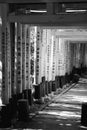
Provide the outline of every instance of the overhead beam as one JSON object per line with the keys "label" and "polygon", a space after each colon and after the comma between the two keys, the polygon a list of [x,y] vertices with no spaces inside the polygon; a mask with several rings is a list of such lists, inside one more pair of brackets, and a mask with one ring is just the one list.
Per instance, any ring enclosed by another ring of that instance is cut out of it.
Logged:
{"label": "overhead beam", "polygon": [[31,24],[35,24],[52,25],[56,26],[54,25],[65,26],[74,26],[87,25],[87,14],[83,14],[84,13],[80,14],[66,14],[52,15],[21,15],[9,14],[8,19],[10,22],[17,22]]}
{"label": "overhead beam", "polygon": [[0,0],[0,3],[36,3],[47,2],[45,3],[50,2],[48,3],[53,2],[87,2],[87,0]]}
{"label": "overhead beam", "polygon": [[53,3],[47,3],[47,13],[48,15],[53,14]]}

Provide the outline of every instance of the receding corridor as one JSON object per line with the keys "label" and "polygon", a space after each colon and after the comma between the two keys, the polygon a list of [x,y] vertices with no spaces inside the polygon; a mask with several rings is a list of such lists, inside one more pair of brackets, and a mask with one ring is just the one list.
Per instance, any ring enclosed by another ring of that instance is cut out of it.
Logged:
{"label": "receding corridor", "polygon": [[87,0],[0,0],[0,130],[83,130],[87,129]]}

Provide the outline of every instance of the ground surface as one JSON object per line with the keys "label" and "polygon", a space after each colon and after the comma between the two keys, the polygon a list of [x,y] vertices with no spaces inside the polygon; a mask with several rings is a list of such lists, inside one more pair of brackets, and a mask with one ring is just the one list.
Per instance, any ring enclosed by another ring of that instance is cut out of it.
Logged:
{"label": "ground surface", "polygon": [[[77,84],[62,95],[61,96],[57,95],[55,97],[50,104],[43,109],[44,110],[38,111],[38,114],[33,118],[26,122],[16,122],[16,124],[11,128],[3,128],[3,130],[83,130],[87,129],[86,127],[81,126],[81,114],[82,104],[83,102],[87,102],[87,80],[83,79],[81,79],[78,84]],[[0,130],[2,130],[1,128]]]}

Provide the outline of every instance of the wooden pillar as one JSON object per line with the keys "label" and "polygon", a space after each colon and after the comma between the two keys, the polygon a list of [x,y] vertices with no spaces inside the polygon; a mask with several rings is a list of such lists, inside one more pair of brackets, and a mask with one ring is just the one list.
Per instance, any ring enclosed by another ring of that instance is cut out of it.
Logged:
{"label": "wooden pillar", "polygon": [[10,99],[12,95],[11,88],[12,90],[11,85],[11,47],[10,34],[10,23],[7,23],[6,28],[6,47],[7,53],[6,51],[7,55],[6,53],[6,59],[7,69],[6,67],[7,73],[7,84],[6,82],[8,93],[8,98]]}
{"label": "wooden pillar", "polygon": [[31,89],[34,82],[34,76],[35,72],[34,61],[34,53],[35,49],[34,51],[35,40],[34,42],[35,36],[35,28],[36,27],[32,26],[30,28],[30,87]]}
{"label": "wooden pillar", "polygon": [[57,88],[55,79],[56,75],[56,70],[57,72],[56,67],[56,47],[57,49],[56,42],[56,30],[55,28],[52,32],[52,38],[53,50],[53,54],[52,58],[53,56],[52,67],[52,82],[53,80],[52,86],[52,90],[54,90],[55,92],[56,88]]}
{"label": "wooden pillar", "polygon": [[30,61],[29,63],[30,60],[29,55],[30,57],[30,53],[29,50],[30,52],[29,47],[29,35],[30,35],[29,31],[29,27],[28,26],[30,25],[25,25],[25,29],[26,39],[26,58],[25,56],[26,61],[25,65],[26,69],[26,89],[30,89],[30,82],[29,84],[30,78],[30,70],[29,65],[30,67]]}
{"label": "wooden pillar", "polygon": [[22,25],[19,23],[17,23],[17,94],[23,93],[22,92]]}
{"label": "wooden pillar", "polygon": [[39,27],[37,27],[36,40],[36,82],[37,86],[35,86],[35,98],[36,98],[40,99],[42,96],[42,92],[41,79],[42,70],[40,69],[42,68],[41,65],[42,61],[41,56],[42,58],[41,52],[42,54],[41,45],[42,47],[41,38],[41,28]]}
{"label": "wooden pillar", "polygon": [[[44,52],[44,56],[45,56],[45,66],[44,67],[46,67],[44,68],[45,69],[45,81],[47,81],[47,29],[43,29],[44,32],[43,33],[44,33],[44,39],[43,39],[44,40],[44,44],[45,44],[45,52]],[[44,39],[45,39],[45,40]]]}
{"label": "wooden pillar", "polygon": [[46,60],[45,62],[46,58],[46,29],[42,29],[42,33],[41,38],[42,36],[41,49],[41,77],[45,77],[45,66]]}
{"label": "wooden pillar", "polygon": [[26,31],[25,26],[26,25],[22,24],[22,89],[25,90],[26,88]]}
{"label": "wooden pillar", "polygon": [[39,26],[37,29],[37,36],[36,49],[36,84],[40,84],[41,82],[41,31]]}
{"label": "wooden pillar", "polygon": [[27,28],[28,30],[27,29],[28,37],[27,36],[28,43],[28,55],[27,53],[28,57],[27,56],[28,60],[27,58],[28,62],[27,60],[28,64],[28,81],[29,83],[28,82],[28,86],[29,84],[28,89],[30,89],[30,70],[31,72],[30,67],[30,58],[31,60],[30,53],[31,53],[30,50],[30,28],[29,24]]}
{"label": "wooden pillar", "polygon": [[16,94],[16,86],[15,79],[16,75],[15,77],[15,70],[16,72],[15,67],[15,23],[11,23],[10,26],[10,31],[11,45],[11,83],[12,91],[12,95]]}
{"label": "wooden pillar", "polygon": [[52,32],[52,40],[53,44],[52,42],[53,46],[53,55],[52,68],[52,80],[54,81],[55,80],[56,72],[56,47],[57,49],[56,43],[57,45],[56,40],[56,30],[55,28]]}
{"label": "wooden pillar", "polygon": [[51,72],[52,72],[51,69],[51,63],[50,65],[51,61],[51,30],[49,29],[47,29],[47,80],[50,81],[52,77]]}
{"label": "wooden pillar", "polygon": [[8,4],[1,4],[1,10],[2,24],[2,101],[4,104],[8,104],[9,102],[9,98],[11,98],[11,56],[10,51],[11,53],[11,49],[10,46],[11,48],[10,41],[10,25],[7,19],[8,11],[9,11]]}
{"label": "wooden pillar", "polygon": [[30,74],[31,68],[30,69],[31,65],[30,67],[31,60],[30,62],[31,56],[31,55],[34,56],[30,53],[31,45],[33,42],[31,43],[30,37],[31,39],[32,37],[30,35],[30,26],[25,24],[22,24],[22,87],[24,95],[24,96],[25,99],[29,99],[29,101],[31,97],[31,93],[30,93],[32,89],[31,90],[32,83],[32,79]]}
{"label": "wooden pillar", "polygon": [[83,103],[82,103],[81,116],[81,124],[82,126],[86,126],[87,128],[87,103],[85,102]]}

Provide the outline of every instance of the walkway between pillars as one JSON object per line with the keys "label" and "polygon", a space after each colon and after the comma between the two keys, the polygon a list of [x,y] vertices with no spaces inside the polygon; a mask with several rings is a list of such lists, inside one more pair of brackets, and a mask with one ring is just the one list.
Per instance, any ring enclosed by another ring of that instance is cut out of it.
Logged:
{"label": "walkway between pillars", "polygon": [[18,129],[21,128],[21,130],[82,130],[86,129],[82,126],[81,125],[81,110],[82,102],[86,102],[87,100],[87,79],[80,79],[80,81],[74,86],[66,92],[60,96],[58,95],[56,95],[54,99],[53,99],[51,103],[42,110],[39,110],[38,114],[36,114],[36,116],[27,122],[18,122],[16,123],[14,128]]}
{"label": "walkway between pillars", "polygon": [[43,111],[39,111],[39,113],[36,117],[35,120],[38,120],[39,123],[39,121],[44,122],[44,124],[46,128],[46,129],[51,130],[58,130],[58,127],[61,130],[69,130],[67,129],[71,130],[84,129],[81,125],[81,110],[82,102],[87,102],[87,78],[86,80],[84,79],[80,79],[80,81],[75,86],[65,93],[59,97],[57,96],[53,99],[52,103],[47,106]]}
{"label": "walkway between pillars", "polygon": [[59,99],[62,95],[68,91],[73,87],[74,87],[76,83],[72,83],[74,84],[68,84],[66,88],[66,86],[61,89],[59,89],[55,92],[53,92],[46,97],[44,97],[44,103],[40,104],[42,103],[38,104],[37,103],[33,104],[33,105],[30,110],[29,118],[30,116],[30,118],[34,118],[38,113],[38,111],[43,111],[41,110],[45,109],[45,107],[52,103],[55,99],[56,98],[58,98]]}

